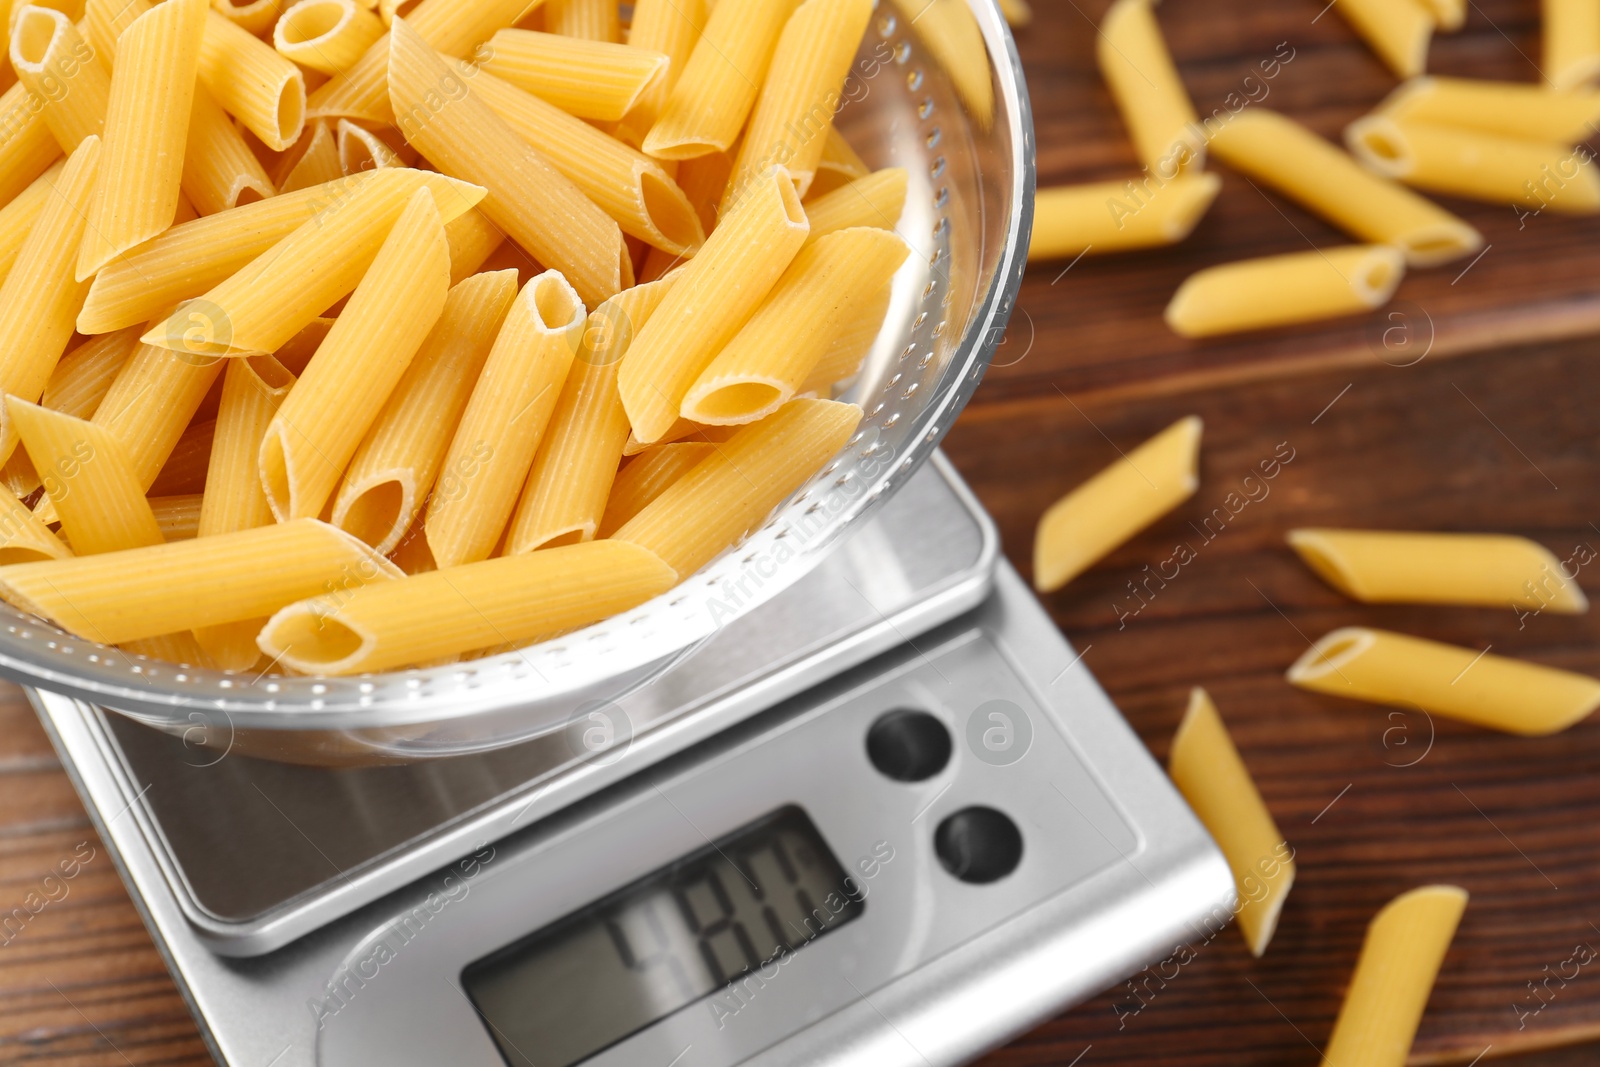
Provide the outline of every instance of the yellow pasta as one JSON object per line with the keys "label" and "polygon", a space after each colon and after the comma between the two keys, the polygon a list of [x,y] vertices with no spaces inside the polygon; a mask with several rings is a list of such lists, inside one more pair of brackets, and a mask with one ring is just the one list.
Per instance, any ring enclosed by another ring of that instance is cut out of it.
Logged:
{"label": "yellow pasta", "polygon": [[1341,0],[1337,5],[1340,12],[1383,62],[1401,78],[1416,76],[1423,72],[1434,27],[1434,18],[1428,7],[1414,0]]}
{"label": "yellow pasta", "polygon": [[590,541],[595,537],[629,433],[629,424],[616,385],[617,369],[638,331],[643,328],[677,280],[670,278],[629,289],[604,303],[588,316],[580,346],[523,489],[506,538],[505,554],[517,554],[562,544]]}
{"label": "yellow pasta", "polygon": [[65,559],[72,555],[71,551],[6,488],[0,486],[0,566],[50,559]]}
{"label": "yellow pasta", "polygon": [[1039,521],[1034,548],[1034,585],[1043,594],[1057,590],[1195,493],[1198,487],[1198,455],[1203,424],[1198,416],[1189,416],[1179,420],[1079,486],[1049,508]]}
{"label": "yellow pasta", "polygon": [[442,480],[429,503],[426,528],[431,553],[442,569],[487,559],[499,542],[547,428],[581,342],[586,316],[583,302],[559,272],[548,271],[530,280],[512,303],[450,443],[443,468],[454,480],[448,485]]}
{"label": "yellow pasta", "polygon": [[398,126],[408,141],[441,171],[486,187],[483,212],[540,263],[560,272],[587,303],[597,303],[619,292],[631,267],[618,225],[511,129],[468,87],[457,96],[441,96],[436,87],[444,83],[463,85],[443,59],[400,19],[391,30],[390,92]]}
{"label": "yellow pasta", "polygon": [[1169,327],[1182,336],[1194,338],[1310,322],[1369,311],[1388,303],[1403,276],[1406,260],[1400,250],[1384,245],[1342,247],[1271,256],[1208,268],[1186,278],[1164,312]]}
{"label": "yellow pasta", "polygon": [[1434,18],[1438,29],[1445,31],[1454,31],[1460,29],[1464,23],[1466,14],[1467,0],[1419,0],[1423,6]]}
{"label": "yellow pasta", "polygon": [[310,213],[302,206],[299,217],[309,219],[197,300],[185,304],[141,338],[146,342],[199,356],[275,352],[318,315],[354,289],[376,257],[388,233],[419,189],[427,189],[434,198],[440,218],[450,220],[474,205],[482,189],[408,169],[388,168],[343,180],[354,183],[350,194],[323,202],[311,197],[306,203],[323,205]]}
{"label": "yellow pasta", "polygon": [[670,61],[666,55],[637,47],[584,40],[522,29],[502,29],[491,38],[480,61],[481,69],[540,97],[574,116],[600,121],[617,121],[627,114],[659,78],[663,77]]}
{"label": "yellow pasta", "polygon": [[[0,569],[0,597],[84,639],[114,644],[270,615],[287,604],[323,595],[337,602],[365,584],[402,577],[398,569],[352,537],[321,521],[306,519],[227,534],[69,559],[18,564]],[[261,560],[272,560],[272,567],[261,567]]]}
{"label": "yellow pasta", "polygon": [[476,272],[504,242],[504,233],[474,207],[446,225],[446,236],[450,252],[452,285],[458,284]]}
{"label": "yellow pasta", "polygon": [[255,36],[261,36],[269,33],[280,16],[284,5],[293,0],[249,0],[243,3],[238,0],[212,0],[213,9],[224,18]]}
{"label": "yellow pasta", "polygon": [[10,60],[20,82],[42,102],[42,116],[63,151],[71,153],[86,136],[100,134],[109,101],[110,77],[95,60],[91,49],[67,15],[50,8],[26,5],[16,14],[10,44]]}
{"label": "yellow pasta", "polygon": [[1379,113],[1356,121],[1347,128],[1346,139],[1353,152],[1376,171],[1422,189],[1496,203],[1513,203],[1570,214],[1600,213],[1600,178],[1587,150],[1574,150],[1567,145],[1391,118]]}
{"label": "yellow pasta", "polygon": [[1241,112],[1212,134],[1211,151],[1230,167],[1281,192],[1362,241],[1395,245],[1404,250],[1411,266],[1432,266],[1476,252],[1484,244],[1481,235],[1464,221],[1401,186],[1367,171],[1348,155],[1294,121],[1259,106]]}
{"label": "yellow pasta", "polygon": [[623,451],[624,457],[631,457],[664,444],[690,439],[697,441],[719,443],[732,437],[741,428],[736,426],[704,426],[679,417],[659,440],[651,444],[642,443],[631,432]]}
{"label": "yellow pasta", "polygon": [[708,366],[686,393],[680,412],[683,417],[703,424],[722,425],[750,422],[769,415],[794,396],[829,349],[841,329],[891,285],[894,275],[911,251],[905,241],[891,231],[860,226],[835,232],[805,247],[749,321]]}
{"label": "yellow pasta", "polygon": [[1578,614],[1587,611],[1588,601],[1573,577],[1549,550],[1527,538],[1499,535],[1427,533],[1316,528],[1291,530],[1287,540],[1306,564],[1338,591],[1366,603],[1415,603],[1468,604]]}
{"label": "yellow pasta", "polygon": [[449,283],[448,252],[439,213],[428,190],[418,190],[405,208],[346,306],[269,426],[260,451],[262,483],[275,515],[282,519],[319,516],[337,486],[349,461],[410,362],[442,313]]}
{"label": "yellow pasta", "polygon": [[1591,82],[1600,74],[1600,10],[1588,0],[1542,0],[1542,75],[1555,89],[1568,89]]}
{"label": "yellow pasta", "polygon": [[216,419],[198,420],[185,429],[150,487],[147,495],[156,496],[200,492],[204,492],[210,452],[214,442]]}
{"label": "yellow pasta", "polygon": [[94,52],[97,61],[107,73],[111,73],[119,37],[136,19],[150,10],[149,0],[87,0],[82,28]]}
{"label": "yellow pasta", "polygon": [[681,477],[714,452],[716,446],[708,442],[691,441],[665,444],[652,447],[628,462],[615,476],[595,537],[609,538]]}
{"label": "yellow pasta", "polygon": [[968,0],[895,0],[911,27],[955,84],[958,94],[981,129],[987,129],[992,121],[994,109],[994,86],[984,38]]}
{"label": "yellow pasta", "polygon": [[65,354],[55,367],[44,389],[40,402],[44,407],[84,419],[92,418],[137,345],[139,330],[127,329],[90,338]]}
{"label": "yellow pasta", "polygon": [[329,123],[317,120],[307,123],[300,139],[278,163],[279,173],[274,176],[282,192],[289,193],[332,182],[345,174],[339,154],[337,136]]}
{"label": "yellow pasta", "polygon": [[1222,850],[1232,871],[1238,896],[1236,915],[1241,931],[1253,955],[1261,958],[1272,938],[1282,909],[1295,878],[1294,854],[1273,819],[1206,690],[1196,687],[1191,692],[1188,708],[1174,736],[1169,757],[1169,773],[1173,781]]}
{"label": "yellow pasta", "polygon": [[377,134],[342,117],[336,124],[339,166],[344,174],[353,174],[361,171],[386,167],[406,166],[407,162],[390,144]]}
{"label": "yellow pasta", "polygon": [[851,317],[839,325],[838,331],[804,383],[799,388],[799,395],[814,394],[827,396],[834,385],[857,374],[883,332],[893,295],[892,289],[886,287],[872,300],[863,306]]}
{"label": "yellow pasta", "polygon": [[64,162],[54,164],[8,203],[0,208],[0,280],[8,273],[46,204],[55,194],[55,190],[59,185]]}
{"label": "yellow pasta", "polygon": [[818,198],[806,201],[805,208],[810,227],[808,245],[824,236],[851,227],[869,226],[892,230],[898,225],[904,209],[908,184],[908,174],[903,168],[893,167],[871,173]]}
{"label": "yellow pasta", "polygon": [[1404,1067],[1427,1002],[1469,898],[1466,890],[1451,885],[1429,885],[1401,894],[1381,909],[1371,922],[1322,1061],[1330,1067]]}
{"label": "yellow pasta", "polygon": [[844,445],[860,421],[862,411],[853,404],[808,399],[792,401],[766,419],[742,428],[615,532],[614,539],[642,545],[660,557],[683,578],[695,572],[749,532]]}
{"label": "yellow pasta", "polygon": [[666,55],[669,61],[663,72],[642,95],[622,121],[617,135],[631,144],[640,144],[658,117],[701,35],[708,16],[707,0],[636,0],[628,38],[629,46]]}
{"label": "yellow pasta", "polygon": [[808,196],[814,200],[868,174],[870,169],[836,128],[830,127]]}
{"label": "yellow pasta", "polygon": [[393,582],[368,585],[333,605],[311,601],[286,607],[272,618],[259,638],[262,649],[294,670],[336,676],[385,670],[500,645],[522,645],[578,628],[644,603],[673,585],[676,577],[666,564],[638,546],[616,542],[597,542],[446,568]]}
{"label": "yellow pasta", "polygon": [[[439,477],[450,441],[516,293],[516,272],[508,270],[472,276],[449,290],[441,316],[395,388],[383,412],[353,458],[341,484],[332,513],[333,523],[386,554],[392,552],[424,506]],[[443,490],[452,489],[463,472],[450,472]]]}
{"label": "yellow pasta", "polygon": [[284,13],[274,26],[272,39],[277,53],[299,64],[332,76],[351,68],[385,32],[384,24],[378,16],[351,0],[299,0]]}
{"label": "yellow pasta", "polygon": [[1031,24],[1033,16],[1031,5],[1025,0],[999,0],[999,6],[1008,24],[1014,28],[1022,27]]}
{"label": "yellow pasta", "polygon": [[[734,4],[716,4],[657,121],[641,145],[647,154],[663,159],[686,159],[731,149],[754,105],[759,87],[764,84],[781,31],[796,6],[794,0],[747,0]],[[756,171],[749,178],[754,187],[762,180],[764,172]]]}
{"label": "yellow pasta", "polygon": [[204,494],[187,494],[174,496],[150,497],[148,503],[164,541],[168,542],[195,538],[198,534],[198,527]]}
{"label": "yellow pasta", "polygon": [[808,225],[792,182],[783,168],[774,168],[760,185],[755,185],[707,240],[698,255],[684,268],[682,279],[635,340],[619,370],[618,385],[635,436],[644,443],[658,442],[678,417],[685,396],[698,377],[751,316],[795,256],[808,233]]}
{"label": "yellow pasta", "polygon": [[267,147],[279,152],[297,141],[306,119],[306,95],[304,77],[299,68],[260,39],[214,12],[208,12],[198,69],[199,78],[220,105],[254,133]]}
{"label": "yellow pasta", "polygon": [[59,412],[53,412],[13,396],[7,398],[8,415],[41,479],[74,554],[84,556],[161,544],[164,537],[119,442],[104,428]]}
{"label": "yellow pasta", "polygon": [[134,348],[94,413],[93,421],[111,432],[123,447],[142,489],[149,488],[224,368],[223,360],[198,358],[141,343]]}
{"label": "yellow pasta", "polygon": [[872,11],[872,0],[805,0],[783,27],[767,76],[739,148],[730,183],[721,203],[723,212],[774,164],[788,168],[802,197],[812,182],[836,110],[843,99],[843,88]]}
{"label": "yellow pasta", "polygon": [[35,107],[33,95],[19,82],[0,95],[0,202],[10,202],[51,166],[60,156],[60,148],[43,118],[41,109]]}
{"label": "yellow pasta", "polygon": [[1600,702],[1600,681],[1568,671],[1382,630],[1350,627],[1328,633],[1294,663],[1286,675],[1292,684],[1312,691],[1423,711],[1501,731],[1528,736],[1541,736],[1559,732],[1588,716]]}
{"label": "yellow pasta", "polygon": [[184,163],[180,182],[183,192],[201,215],[212,215],[245,204],[273,197],[277,191],[262,165],[226,114],[203,86],[196,86],[190,117]]}
{"label": "yellow pasta", "polygon": [[76,270],[78,280],[86,280],[110,260],[161,232],[173,223],[177,209],[188,121],[193,102],[197,64],[208,11],[205,0],[168,0],[136,19],[120,37],[105,119],[104,149]]}
{"label": "yellow pasta", "polygon": [[1038,189],[1029,258],[1033,260],[1070,257],[1093,252],[1102,254],[1174,244],[1187,238],[1210,207],[1222,186],[1216,174],[1186,173],[1170,180],[1112,181]]}
{"label": "yellow pasta", "polygon": [[1380,105],[1378,113],[1397,120],[1458,127],[1531,140],[1572,144],[1587,139],[1600,119],[1600,92],[1588,88],[1558,92],[1541,85],[1434,76],[1425,76],[1411,79],[1394,90]]}
{"label": "yellow pasta", "polygon": [[617,0],[548,0],[543,9],[546,29],[550,32],[571,37],[616,43],[621,40]]}
{"label": "yellow pasta", "polygon": [[1155,18],[1152,0],[1117,0],[1102,21],[1096,45],[1100,70],[1111,90],[1146,172],[1164,181],[1187,171],[1199,171],[1205,160],[1205,139],[1193,105],[1180,79]]}

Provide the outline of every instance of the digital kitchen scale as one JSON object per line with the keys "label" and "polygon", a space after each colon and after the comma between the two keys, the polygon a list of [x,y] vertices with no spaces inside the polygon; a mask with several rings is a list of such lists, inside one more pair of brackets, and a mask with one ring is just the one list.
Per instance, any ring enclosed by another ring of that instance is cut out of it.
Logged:
{"label": "digital kitchen scale", "polygon": [[723,629],[688,660],[615,704],[576,709],[569,729],[509,749],[402,766],[331,770],[267,763],[167,735],[69,697],[30,691],[47,729],[218,1060],[232,1067],[391,1065],[720,1067],[729,1064],[943,1065],[968,1061],[1170,952],[1232,901],[1232,880],[1221,854],[998,550],[995,529],[943,458],[938,456],[801,583]]}

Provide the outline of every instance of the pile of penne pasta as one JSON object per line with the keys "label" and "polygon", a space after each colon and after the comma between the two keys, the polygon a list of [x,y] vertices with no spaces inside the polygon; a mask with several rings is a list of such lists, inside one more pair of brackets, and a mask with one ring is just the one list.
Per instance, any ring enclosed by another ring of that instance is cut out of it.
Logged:
{"label": "pile of penne pasta", "polygon": [[[1214,157],[1258,186],[1272,189],[1325,219],[1357,243],[1217,265],[1184,280],[1165,311],[1166,322],[1180,336],[1201,337],[1294,324],[1371,311],[1390,301],[1407,268],[1436,266],[1480,252],[1485,243],[1476,228],[1406,187],[1512,206],[1522,217],[1547,210],[1572,214],[1600,213],[1600,180],[1591,151],[1582,146],[1600,123],[1600,93],[1588,86],[1600,73],[1600,12],[1592,0],[1544,0],[1544,85],[1423,76],[1433,29],[1459,29],[1465,17],[1466,0],[1340,0],[1336,7],[1393,71],[1407,80],[1372,113],[1346,128],[1347,152],[1291,119],[1235,94],[1205,117],[1197,114],[1161,35],[1152,0],[1116,0],[1099,27],[1099,65],[1122,114],[1144,170],[1134,179],[1040,189],[1030,258],[1074,257],[1169,245],[1189,237],[1222,188],[1218,177],[1202,169]],[[1261,63],[1268,79],[1282,66],[1275,57]]]}
{"label": "pile of penne pasta", "polygon": [[869,171],[831,124],[874,4],[866,0],[635,0],[623,26],[615,0],[251,1],[44,0],[11,10],[0,112],[0,513],[0,597],[83,638],[183,664],[341,675],[439,663],[523,645],[626,611],[674,586],[743,537],[852,438],[861,411],[827,396],[854,373],[879,332],[907,245],[894,231],[907,195],[904,170]]}

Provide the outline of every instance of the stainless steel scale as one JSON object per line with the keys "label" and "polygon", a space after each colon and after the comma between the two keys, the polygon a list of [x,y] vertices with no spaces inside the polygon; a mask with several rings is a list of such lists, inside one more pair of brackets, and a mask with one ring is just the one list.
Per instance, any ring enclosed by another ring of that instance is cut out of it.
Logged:
{"label": "stainless steel scale", "polygon": [[1233,894],[1230,873],[1210,839],[998,550],[993,524],[939,456],[799,585],[728,626],[688,661],[616,704],[580,709],[567,730],[505,750],[400,766],[327,771],[222,755],[65,696],[30,691],[59,752],[219,1061],[234,1067],[385,1065],[710,1067],[727,1064],[952,1065],[975,1057],[1167,953]]}

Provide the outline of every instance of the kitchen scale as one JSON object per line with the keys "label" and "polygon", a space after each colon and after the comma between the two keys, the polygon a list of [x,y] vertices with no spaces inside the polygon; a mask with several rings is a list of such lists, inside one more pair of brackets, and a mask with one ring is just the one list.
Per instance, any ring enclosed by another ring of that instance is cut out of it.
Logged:
{"label": "kitchen scale", "polygon": [[1231,905],[1233,884],[1222,855],[999,551],[994,526],[944,459],[938,455],[801,583],[723,628],[691,657],[615,703],[579,707],[567,729],[511,748],[406,765],[330,770],[248,759],[217,744],[227,722],[194,720],[205,738],[169,736],[74,698],[29,690],[61,756],[218,1061],[233,1067],[389,1065],[718,1067],[729,1064],[944,1065],[972,1059],[1203,934],[1199,921]]}

